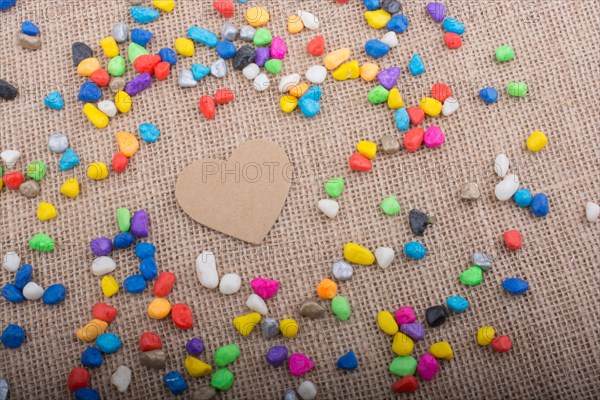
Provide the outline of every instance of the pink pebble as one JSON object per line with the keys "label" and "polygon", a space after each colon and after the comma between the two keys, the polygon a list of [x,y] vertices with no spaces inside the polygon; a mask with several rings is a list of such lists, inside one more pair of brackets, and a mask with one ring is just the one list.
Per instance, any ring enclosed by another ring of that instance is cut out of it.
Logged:
{"label": "pink pebble", "polygon": [[277,37],[273,37],[271,44],[270,53],[271,57],[275,59],[282,59],[285,57],[287,50],[287,46],[284,40],[280,37],[275,36]]}
{"label": "pink pebble", "polygon": [[417,369],[418,374],[423,380],[428,381],[433,380],[435,376],[439,369],[439,366],[435,357],[430,354],[426,353],[421,356],[418,362]]}
{"label": "pink pebble", "polygon": [[426,131],[424,135],[424,143],[427,147],[432,148],[438,148],[443,144],[445,140],[445,136],[440,128],[432,124]]}
{"label": "pink pebble", "polygon": [[398,325],[406,324],[410,324],[416,321],[416,314],[413,308],[409,306],[405,306],[400,308],[395,312],[395,318]]}
{"label": "pink pebble", "polygon": [[262,298],[266,300],[274,296],[278,290],[279,286],[279,282],[278,281],[266,279],[258,277],[252,280],[250,284],[255,293],[259,295]]}
{"label": "pink pebble", "polygon": [[315,365],[310,359],[301,353],[294,353],[289,357],[288,362],[289,370],[292,375],[297,376],[301,376],[306,373],[310,371]]}

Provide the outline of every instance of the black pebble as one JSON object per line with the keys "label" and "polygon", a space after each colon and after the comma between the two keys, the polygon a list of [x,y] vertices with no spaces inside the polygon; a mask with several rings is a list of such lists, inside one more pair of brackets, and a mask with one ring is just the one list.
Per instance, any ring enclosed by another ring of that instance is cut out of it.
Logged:
{"label": "black pebble", "polygon": [[423,236],[426,229],[429,224],[429,218],[426,214],[421,211],[417,209],[412,209],[409,214],[409,220],[410,228],[413,233],[418,236]]}
{"label": "black pebble", "polygon": [[446,321],[447,315],[445,308],[442,306],[433,306],[428,308],[426,312],[426,316],[427,322],[430,327],[436,327],[442,325]]}
{"label": "black pebble", "polygon": [[91,58],[93,55],[93,50],[89,46],[84,43],[80,42],[74,42],[72,45],[72,51],[73,63],[74,67],[77,67],[81,61],[87,58]]}
{"label": "black pebble", "polygon": [[18,90],[13,86],[4,80],[0,79],[0,98],[7,100],[13,100],[18,94]]}
{"label": "black pebble", "polygon": [[383,0],[382,3],[382,9],[383,9],[389,13],[392,14],[398,13],[401,9],[402,8],[401,3],[397,0]]}
{"label": "black pebble", "polygon": [[237,52],[233,59],[232,63],[234,70],[242,70],[248,65],[254,62],[255,54],[255,49],[248,45],[243,45]]}

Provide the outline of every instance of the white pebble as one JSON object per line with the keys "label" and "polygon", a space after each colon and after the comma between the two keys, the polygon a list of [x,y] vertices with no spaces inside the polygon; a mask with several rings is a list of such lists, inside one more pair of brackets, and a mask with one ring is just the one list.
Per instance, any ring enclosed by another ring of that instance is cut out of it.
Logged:
{"label": "white pebble", "polygon": [[19,268],[21,260],[19,255],[15,252],[9,251],[10,252],[6,252],[3,258],[3,266],[7,271],[12,272],[16,272]]}
{"label": "white pebble", "polygon": [[260,74],[256,76],[253,82],[253,84],[254,88],[258,91],[263,91],[269,88],[270,86],[270,81],[266,74],[262,73],[260,73]]}
{"label": "white pebble", "polygon": [[299,386],[297,391],[300,396],[303,400],[312,400],[316,398],[317,394],[317,390],[315,386],[312,382],[308,381],[303,381]]}
{"label": "white pebble", "polygon": [[248,65],[242,70],[244,77],[248,79],[248,80],[252,80],[256,78],[260,72],[260,68],[257,64],[253,63],[252,63]]}
{"label": "white pebble", "polygon": [[128,26],[124,23],[123,22],[119,22],[113,27],[112,34],[113,37],[117,43],[122,43],[126,41],[127,41],[129,34],[128,30]]}
{"label": "white pebble", "polygon": [[228,71],[227,66],[224,59],[220,58],[212,64],[210,68],[211,75],[218,78],[222,78],[226,76]]}
{"label": "white pebble", "polygon": [[0,153],[0,157],[8,167],[13,168],[16,163],[19,158],[20,158],[21,154],[19,151],[15,150],[7,150]]}
{"label": "white pebble", "polygon": [[397,47],[399,43],[398,41],[397,34],[393,31],[388,31],[380,40],[380,41],[386,44],[391,48]]}
{"label": "white pebble", "polygon": [[114,260],[110,257],[106,256],[102,256],[95,259],[92,264],[92,273],[96,276],[101,276],[110,273],[116,269],[116,264]]}
{"label": "white pebble", "polygon": [[300,80],[300,75],[296,73],[282,77],[281,79],[278,88],[280,92],[287,92],[293,87],[299,84]]}
{"label": "white pebble", "polygon": [[188,69],[182,69],[179,75],[178,82],[181,87],[186,88],[196,87],[198,83],[197,82],[194,78],[193,73]]}
{"label": "white pebble", "polygon": [[376,249],[374,254],[378,264],[381,268],[385,268],[389,267],[392,263],[394,259],[395,255],[395,251],[391,248],[385,247],[380,247]]}
{"label": "white pebble", "polygon": [[510,199],[519,188],[519,180],[517,176],[513,174],[508,174],[502,181],[496,185],[495,190],[495,195],[498,200],[502,201],[506,201]]}
{"label": "white pebble", "polygon": [[339,211],[339,205],[337,201],[329,199],[323,199],[318,201],[318,207],[320,211],[324,213],[327,217],[331,218],[335,218],[337,215]]}
{"label": "white pebble", "polygon": [[341,260],[337,260],[332,263],[332,273],[337,280],[343,281],[347,280],[351,278],[353,274],[353,267],[345,261]]}
{"label": "white pebble", "polygon": [[48,139],[48,149],[52,152],[59,154],[63,153],[67,150],[69,146],[69,142],[67,136],[61,133],[56,133],[51,135]]}
{"label": "white pebble", "polygon": [[494,165],[494,170],[498,176],[503,177],[505,177],[508,172],[509,168],[510,162],[508,158],[505,154],[500,154],[496,157]]}
{"label": "white pebble", "polygon": [[223,294],[229,295],[236,293],[240,290],[241,284],[241,279],[239,275],[234,273],[230,273],[223,276],[221,279],[219,286],[219,291]]}
{"label": "white pebble", "polygon": [[28,282],[25,286],[22,291],[23,296],[28,300],[36,300],[40,299],[43,295],[44,291],[44,289],[36,283],[34,282]]}
{"label": "white pebble", "polygon": [[118,391],[122,393],[126,392],[131,381],[132,371],[127,366],[121,365],[117,369],[111,376],[111,383],[116,387]]}
{"label": "white pebble", "polygon": [[442,109],[442,114],[445,116],[449,116],[456,112],[457,111],[459,107],[459,103],[457,99],[453,97],[449,97],[444,101]]}
{"label": "white pebble", "polygon": [[117,113],[117,109],[115,103],[109,100],[103,100],[105,101],[100,101],[97,106],[99,110],[103,112],[108,116],[111,118],[115,117]]}
{"label": "white pebble", "polygon": [[600,214],[600,206],[597,204],[592,202],[588,202],[586,205],[586,216],[589,222],[597,222],[599,218]]}
{"label": "white pebble", "polygon": [[216,288],[219,284],[219,280],[218,273],[216,267],[216,262],[215,257],[213,253],[209,251],[205,251],[200,254],[196,260],[196,269],[200,283],[205,287],[211,289]]}
{"label": "white pebble", "polygon": [[324,82],[327,76],[327,70],[324,66],[318,65],[316,65],[309,68],[306,73],[305,76],[310,82],[317,84]]}
{"label": "white pebble", "polygon": [[297,14],[301,19],[304,25],[307,29],[314,30],[318,29],[320,27],[320,23],[318,18],[314,15],[311,13],[301,10],[297,10]]}
{"label": "white pebble", "polygon": [[251,294],[248,298],[246,302],[246,306],[250,309],[263,315],[267,315],[268,314],[268,310],[267,306],[265,302],[259,295],[255,294]]}

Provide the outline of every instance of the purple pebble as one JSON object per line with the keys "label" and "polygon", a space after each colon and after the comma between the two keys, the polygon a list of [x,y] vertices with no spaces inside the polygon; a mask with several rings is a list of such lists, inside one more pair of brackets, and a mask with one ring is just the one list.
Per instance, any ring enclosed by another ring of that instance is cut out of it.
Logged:
{"label": "purple pebble", "polygon": [[284,346],[275,346],[270,348],[267,352],[266,357],[267,362],[275,367],[283,365],[287,359],[288,355],[288,349]]}
{"label": "purple pebble", "polygon": [[130,230],[133,234],[139,238],[144,238],[148,237],[148,232],[149,224],[148,215],[145,210],[140,210],[135,213],[131,219],[131,223]]}
{"label": "purple pebble", "polygon": [[139,93],[143,91],[151,86],[152,79],[149,73],[144,73],[139,75],[134,78],[125,86],[125,90],[130,96],[134,96]]}
{"label": "purple pebble", "polygon": [[400,74],[400,68],[396,67],[392,67],[379,72],[377,78],[380,84],[387,89],[390,90],[395,86]]}
{"label": "purple pebble", "polygon": [[414,340],[423,340],[425,332],[422,324],[419,321],[407,324],[400,324],[400,331],[408,336]]}
{"label": "purple pebble", "polygon": [[186,350],[188,354],[193,355],[199,355],[203,353],[204,349],[204,347],[203,340],[199,338],[192,338],[187,342],[186,346]]}
{"label": "purple pebble", "polygon": [[110,254],[112,250],[112,242],[110,238],[101,237],[91,240],[89,245],[92,252],[98,257],[102,256],[106,256]]}
{"label": "purple pebble", "polygon": [[258,65],[259,67],[263,67],[266,62],[270,59],[270,49],[267,47],[258,47],[255,52],[255,56],[254,63]]}
{"label": "purple pebble", "polygon": [[445,18],[446,14],[446,8],[444,4],[443,3],[433,2],[429,2],[426,7],[428,12],[434,21],[438,23],[442,22]]}

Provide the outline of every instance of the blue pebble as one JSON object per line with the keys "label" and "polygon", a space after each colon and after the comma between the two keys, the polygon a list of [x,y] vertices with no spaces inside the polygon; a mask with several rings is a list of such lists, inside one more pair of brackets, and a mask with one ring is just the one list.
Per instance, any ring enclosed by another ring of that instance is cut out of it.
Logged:
{"label": "blue pebble", "polygon": [[455,313],[461,313],[465,311],[469,306],[470,304],[468,300],[460,296],[454,296],[447,298],[446,303],[447,307],[452,311]]}
{"label": "blue pebble", "polygon": [[0,0],[0,11],[4,11],[9,9],[16,5],[16,0]]}
{"label": "blue pebble", "polygon": [[528,189],[520,189],[516,191],[513,197],[516,203],[519,207],[529,207],[531,203],[532,199],[531,191]]}
{"label": "blue pebble", "polygon": [[[153,37],[153,34],[149,31],[143,29],[135,28],[131,31],[131,41],[141,46],[145,47],[148,43]],[[162,60],[165,61],[167,60]]]}
{"label": "blue pebble", "polygon": [[299,106],[303,115],[307,118],[311,118],[313,117],[319,112],[320,108],[320,103],[309,98],[301,98],[298,103]]}
{"label": "blue pebble", "polygon": [[350,351],[344,355],[339,358],[336,363],[336,366],[341,369],[350,371],[354,370],[359,367],[358,366],[358,362],[354,352]]}
{"label": "blue pebble", "polygon": [[56,305],[60,303],[65,299],[66,295],[66,288],[61,284],[53,284],[46,288],[42,297],[43,304],[52,305]]}
{"label": "blue pebble", "polygon": [[371,39],[366,42],[365,47],[365,52],[370,56],[374,58],[379,58],[385,56],[389,52],[390,48],[387,44],[375,39]]}
{"label": "blue pebble", "polygon": [[187,33],[190,38],[194,41],[201,43],[209,47],[215,47],[219,41],[217,35],[211,31],[197,27],[198,26],[193,26],[188,29]]}
{"label": "blue pebble", "polygon": [[104,333],[97,338],[95,343],[98,348],[101,352],[105,354],[109,354],[113,353],[117,351],[121,348],[122,344],[120,338],[116,334],[110,333]]}
{"label": "blue pebble", "polygon": [[178,395],[184,392],[188,389],[188,385],[185,380],[179,372],[175,371],[171,371],[163,377],[163,382],[167,385],[168,389],[175,395]]}
{"label": "blue pebble", "polygon": [[36,24],[30,21],[27,20],[22,23],[21,30],[22,33],[29,36],[36,36],[40,34],[40,31]]}
{"label": "blue pebble", "polygon": [[498,100],[498,92],[496,88],[492,87],[487,87],[482,89],[481,89],[479,93],[480,98],[487,104],[492,104],[497,102]]}
{"label": "blue pebble", "polygon": [[49,108],[56,110],[62,110],[64,107],[64,101],[60,92],[58,90],[47,95],[44,100],[44,105]]}
{"label": "blue pebble", "polygon": [[228,41],[219,41],[216,46],[216,51],[220,58],[226,59],[230,59],[234,57],[236,55],[237,51],[235,46],[232,42]]}
{"label": "blue pebble", "polygon": [[115,235],[115,236],[113,240],[113,248],[118,249],[122,249],[130,247],[135,241],[136,240],[134,235],[130,232],[122,232]]}
{"label": "blue pebble", "polygon": [[386,28],[390,31],[393,31],[399,33],[403,33],[408,29],[409,25],[409,19],[403,14],[398,14],[391,18],[391,20],[386,24]]}
{"label": "blue pebble", "polygon": [[191,69],[194,79],[198,81],[206,76],[210,73],[210,68],[202,64],[197,63],[193,63],[195,64],[192,64]]}
{"label": "blue pebble", "polygon": [[363,3],[367,10],[372,11],[376,10],[380,8],[380,0],[363,0]]}
{"label": "blue pebble", "polygon": [[25,299],[22,294],[21,290],[17,288],[14,284],[8,283],[3,287],[1,291],[1,295],[8,301],[12,303],[20,303],[24,302]]}
{"label": "blue pebble", "polygon": [[425,257],[427,252],[425,248],[421,243],[417,242],[410,242],[404,245],[404,253],[407,257],[412,259],[419,260]]}
{"label": "blue pebble", "polygon": [[140,293],[144,291],[147,285],[146,281],[142,275],[132,275],[128,277],[123,281],[123,286],[126,292],[131,293]]}
{"label": "blue pebble", "polygon": [[80,160],[78,156],[75,151],[69,148],[65,151],[61,157],[59,164],[59,168],[61,171],[65,171],[73,168],[79,164]]}
{"label": "blue pebble", "polygon": [[322,91],[321,87],[317,86],[312,86],[307,90],[301,98],[308,99],[310,99],[314,101],[320,101],[323,92]]}
{"label": "blue pebble", "polygon": [[445,31],[454,33],[460,35],[461,35],[465,32],[465,28],[463,24],[458,20],[454,18],[446,18],[443,22],[442,26]]}
{"label": "blue pebble", "polygon": [[177,55],[173,49],[169,48],[162,48],[157,54],[161,57],[161,61],[166,62],[167,62],[172,66],[176,64],[177,62]]}
{"label": "blue pebble", "polygon": [[19,348],[23,343],[25,339],[26,335],[24,330],[20,326],[15,324],[10,324],[12,325],[8,325],[2,333],[1,340],[3,345],[8,348],[13,349]]}
{"label": "blue pebble", "polygon": [[74,392],[74,396],[76,400],[101,400],[100,394],[97,391],[90,388],[80,388]]}
{"label": "blue pebble", "polygon": [[132,6],[130,9],[130,13],[133,19],[137,22],[141,24],[146,24],[152,22],[157,19],[160,15],[158,11],[147,7],[139,6]]}
{"label": "blue pebble", "polygon": [[140,272],[143,277],[147,280],[151,280],[155,278],[158,273],[158,270],[156,262],[154,258],[145,258],[140,262],[139,267]]}
{"label": "blue pebble", "polygon": [[32,266],[28,264],[25,264],[20,267],[15,276],[14,284],[18,289],[22,290],[25,286],[26,284],[30,282],[33,270]]}
{"label": "blue pebble", "polygon": [[417,76],[420,75],[425,72],[425,66],[419,54],[414,54],[409,63],[409,67],[408,67],[410,72],[413,76]]}
{"label": "blue pebble", "polygon": [[82,83],[80,88],[78,96],[78,100],[84,102],[95,102],[102,98],[102,92],[96,83],[89,81]]}
{"label": "blue pebble", "polygon": [[529,289],[529,285],[523,280],[519,278],[506,278],[502,283],[502,287],[507,291],[512,294],[516,295],[520,295],[524,293]]}
{"label": "blue pebble", "polygon": [[401,108],[396,111],[394,116],[396,125],[397,128],[402,131],[407,131],[409,127],[410,121],[409,115],[408,114],[405,108]]}
{"label": "blue pebble", "polygon": [[135,247],[135,253],[138,258],[142,260],[146,258],[150,258],[154,257],[156,248],[152,243],[144,242],[139,242]]}
{"label": "blue pebble", "polygon": [[140,136],[145,142],[149,143],[153,143],[157,141],[160,136],[160,131],[155,125],[148,123],[142,123],[139,127]]}
{"label": "blue pebble", "polygon": [[97,348],[93,347],[87,347],[82,353],[80,361],[83,366],[89,368],[100,367],[103,361],[102,354]]}
{"label": "blue pebble", "polygon": [[549,212],[549,204],[547,195],[543,193],[537,193],[533,198],[531,202],[531,212],[537,217],[545,217]]}
{"label": "blue pebble", "polygon": [[237,0],[238,3],[240,3],[244,4],[248,2],[250,0]]}

